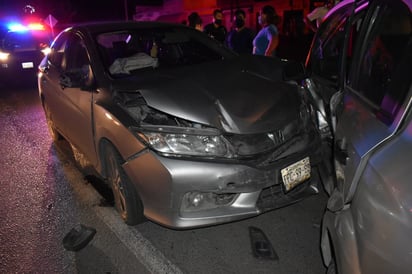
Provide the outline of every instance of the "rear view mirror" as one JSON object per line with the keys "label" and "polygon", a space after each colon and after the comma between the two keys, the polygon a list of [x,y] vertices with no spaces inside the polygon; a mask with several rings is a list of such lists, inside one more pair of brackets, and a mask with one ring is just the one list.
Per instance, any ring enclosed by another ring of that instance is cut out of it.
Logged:
{"label": "rear view mirror", "polygon": [[303,63],[295,61],[288,61],[284,64],[283,68],[283,72],[282,77],[283,75],[283,80],[288,81],[300,81],[308,77],[304,66]]}

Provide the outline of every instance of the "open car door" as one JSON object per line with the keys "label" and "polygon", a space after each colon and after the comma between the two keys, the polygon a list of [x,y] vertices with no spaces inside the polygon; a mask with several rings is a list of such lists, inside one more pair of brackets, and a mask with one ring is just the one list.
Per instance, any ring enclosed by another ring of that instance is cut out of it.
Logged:
{"label": "open car door", "polygon": [[304,81],[304,87],[310,95],[309,97],[313,100],[312,105],[314,106],[319,130],[323,141],[324,167],[320,169],[321,177],[326,191],[330,194],[335,186],[333,160],[333,154],[332,150],[337,118],[342,110],[344,89],[353,60],[354,48],[359,37],[362,26],[368,5],[368,1],[344,1],[334,7],[327,15],[324,22],[315,35],[306,63],[307,73],[311,76]]}
{"label": "open car door", "polygon": [[338,117],[336,129],[334,135],[334,154],[337,185],[329,202],[328,208],[333,211],[338,210],[351,201],[356,190],[360,179],[371,156],[376,150],[385,145],[397,132],[401,126],[408,108],[410,107],[410,93],[411,81],[410,72],[412,68],[412,15],[409,8],[401,1],[383,1],[372,1],[365,18],[365,22],[360,33],[362,38],[358,40],[354,57],[347,82],[344,88],[342,110]]}

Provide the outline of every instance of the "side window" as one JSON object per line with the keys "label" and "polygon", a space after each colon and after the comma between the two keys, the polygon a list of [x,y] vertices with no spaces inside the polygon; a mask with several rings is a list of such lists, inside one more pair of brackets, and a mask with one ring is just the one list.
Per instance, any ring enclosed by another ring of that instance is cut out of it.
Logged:
{"label": "side window", "polygon": [[333,81],[337,80],[339,73],[339,64],[340,66],[339,58],[342,52],[342,48],[344,44],[345,28],[345,24],[353,9],[353,5],[351,4],[342,7],[331,15],[322,25],[315,37],[311,50],[310,59],[307,64],[311,69],[314,74]]}
{"label": "side window", "polygon": [[65,70],[71,72],[77,72],[82,71],[87,72],[90,63],[88,56],[87,51],[80,37],[76,35],[72,35],[69,40],[65,52],[65,56],[64,60],[65,66]]}
{"label": "side window", "polygon": [[386,6],[381,6],[377,8],[376,13],[371,20],[374,24],[371,29],[370,34],[365,43],[358,70],[356,76],[358,80],[354,88],[376,111],[377,117],[383,122],[388,125],[392,123],[402,104],[411,82],[410,72],[412,68],[411,53],[412,18],[408,7],[401,3],[397,2]]}
{"label": "side window", "polygon": [[51,52],[48,55],[48,59],[50,63],[60,69],[62,68],[63,57],[66,44],[67,40],[67,35],[63,34],[57,39],[56,39],[51,48]]}
{"label": "side window", "polygon": [[358,10],[356,15],[353,19],[351,25],[349,29],[349,33],[348,38],[346,51],[345,60],[346,65],[344,73],[345,73],[345,80],[348,81],[351,69],[355,51],[357,51],[354,49],[358,46],[357,44],[362,42],[362,39],[359,39],[359,35],[361,30],[362,23],[364,20],[366,13],[366,6],[365,6],[360,10]]}

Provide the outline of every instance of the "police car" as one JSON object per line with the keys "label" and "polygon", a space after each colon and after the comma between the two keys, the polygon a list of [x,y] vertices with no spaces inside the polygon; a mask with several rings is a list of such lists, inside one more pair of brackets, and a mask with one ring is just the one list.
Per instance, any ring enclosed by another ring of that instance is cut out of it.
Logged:
{"label": "police car", "polygon": [[0,73],[2,80],[0,81],[4,82],[8,79],[15,79],[23,74],[35,77],[37,71],[37,67],[42,59],[49,49],[49,45],[52,39],[50,32],[43,24],[37,22],[24,24],[22,23],[12,22],[5,25],[6,30],[0,38]]}

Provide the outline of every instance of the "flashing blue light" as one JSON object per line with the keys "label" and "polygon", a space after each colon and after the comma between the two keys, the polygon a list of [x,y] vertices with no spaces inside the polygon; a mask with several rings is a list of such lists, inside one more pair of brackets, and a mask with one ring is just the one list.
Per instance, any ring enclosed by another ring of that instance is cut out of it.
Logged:
{"label": "flashing blue light", "polygon": [[9,31],[16,32],[24,32],[28,30],[29,29],[25,26],[19,23],[11,23],[7,25]]}

